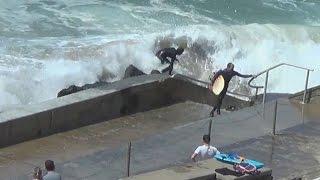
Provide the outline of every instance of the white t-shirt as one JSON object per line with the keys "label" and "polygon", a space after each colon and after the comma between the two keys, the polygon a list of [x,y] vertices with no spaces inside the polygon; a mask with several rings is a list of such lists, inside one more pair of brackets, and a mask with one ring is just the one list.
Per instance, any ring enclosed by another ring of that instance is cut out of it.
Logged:
{"label": "white t-shirt", "polygon": [[200,155],[201,155],[202,158],[210,158],[212,157],[216,154],[220,154],[220,152],[215,147],[206,145],[201,145],[203,146],[198,146],[194,152],[195,154]]}
{"label": "white t-shirt", "polygon": [[47,173],[43,178],[43,180],[61,180],[61,178],[60,174],[57,173],[53,171],[48,171]]}

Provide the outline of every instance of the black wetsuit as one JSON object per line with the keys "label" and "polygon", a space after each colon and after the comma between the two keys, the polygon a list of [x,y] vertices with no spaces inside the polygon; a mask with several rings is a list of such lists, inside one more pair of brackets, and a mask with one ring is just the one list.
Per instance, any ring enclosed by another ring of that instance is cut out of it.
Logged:
{"label": "black wetsuit", "polygon": [[230,80],[233,78],[231,77],[238,76],[244,78],[248,78],[253,76],[251,75],[243,75],[237,72],[237,71],[232,70],[225,68],[227,69],[221,70],[220,70],[216,73],[212,79],[212,83],[221,75],[223,76],[225,83],[224,89],[221,92],[218,97],[218,101],[211,111],[210,115],[213,116],[214,111],[217,110],[217,114],[220,114],[220,110],[222,103],[223,99],[225,96],[226,95]]}
{"label": "black wetsuit", "polygon": [[[162,70],[162,73],[169,71],[169,75],[173,74],[172,73],[174,61],[179,61],[176,58],[176,57],[178,54],[176,49],[174,48],[166,48],[162,49],[156,53],[156,56],[160,59],[162,64],[167,63],[171,64],[166,68]],[[168,59],[169,57],[170,59],[170,60]]]}

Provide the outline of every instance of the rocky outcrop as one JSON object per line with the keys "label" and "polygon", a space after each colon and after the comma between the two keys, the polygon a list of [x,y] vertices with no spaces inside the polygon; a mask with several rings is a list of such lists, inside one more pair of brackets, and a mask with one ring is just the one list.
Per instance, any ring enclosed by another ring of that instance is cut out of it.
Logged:
{"label": "rocky outcrop", "polygon": [[[145,73],[136,67],[132,65],[131,65],[127,67],[125,71],[125,75],[124,75],[123,79],[136,76],[145,75],[147,74]],[[157,70],[152,70],[150,74],[161,74],[161,72]]]}
{"label": "rocky outcrop", "polygon": [[89,84],[85,84],[84,86],[80,86],[72,85],[67,88],[61,90],[57,95],[57,97],[60,97],[74,93],[87,89],[98,87],[109,84],[108,82],[95,82],[97,83]]}
{"label": "rocky outcrop", "polygon": [[152,70],[150,74],[161,74],[160,71],[156,70]]}
{"label": "rocky outcrop", "polygon": [[60,91],[59,92],[57,96],[57,97],[61,97],[67,95],[83,90],[83,87],[75,86],[76,85],[72,85],[67,88],[63,89]]}
{"label": "rocky outcrop", "polygon": [[[58,93],[57,97],[60,97],[74,93],[87,89],[94,88],[109,84],[108,82],[98,82],[91,84],[87,84],[83,86],[80,86],[72,85],[67,88],[63,89]],[[130,65],[126,68],[125,73],[123,79],[125,79],[131,77],[143,75],[145,75],[147,74],[140,70],[136,67],[132,65]],[[152,69],[151,74],[160,74],[160,71],[156,70],[153,70]],[[110,77],[110,75],[108,73],[106,77]]]}
{"label": "rocky outcrop", "polygon": [[146,74],[134,66],[132,65],[131,65],[127,67],[125,71],[125,73],[123,79],[125,79],[131,77],[143,75],[144,75]]}

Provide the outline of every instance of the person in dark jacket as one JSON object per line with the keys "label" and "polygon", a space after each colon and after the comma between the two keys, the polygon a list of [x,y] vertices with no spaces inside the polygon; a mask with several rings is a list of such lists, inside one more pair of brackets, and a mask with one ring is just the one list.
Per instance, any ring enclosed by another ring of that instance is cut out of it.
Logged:
{"label": "person in dark jacket", "polygon": [[223,83],[225,84],[223,89],[219,95],[218,96],[218,100],[216,104],[213,108],[211,112],[210,111],[210,116],[212,117],[214,116],[214,112],[217,111],[217,114],[220,115],[220,110],[222,103],[223,99],[225,96],[226,95],[230,80],[233,78],[231,77],[238,76],[244,78],[249,78],[254,76],[252,75],[243,75],[236,71],[234,71],[234,64],[230,63],[228,63],[227,66],[228,67],[223,70],[220,70],[214,74],[214,76],[211,81],[211,86],[212,86],[216,79],[221,75],[223,76],[225,82]]}
{"label": "person in dark jacket", "polygon": [[[171,64],[168,67],[162,70],[162,73],[168,72],[169,70],[169,75],[172,75],[173,65],[175,61],[177,61],[179,62],[176,57],[177,55],[181,55],[184,51],[184,49],[180,47],[176,49],[171,47],[172,48],[166,48],[159,50],[156,54],[156,55],[160,60],[162,64],[166,63]],[[170,60],[168,59],[169,57],[170,59]]]}

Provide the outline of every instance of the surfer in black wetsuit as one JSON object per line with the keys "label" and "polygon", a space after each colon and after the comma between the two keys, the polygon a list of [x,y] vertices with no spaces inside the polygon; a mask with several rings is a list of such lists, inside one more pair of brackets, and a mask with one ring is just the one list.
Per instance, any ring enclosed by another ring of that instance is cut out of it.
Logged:
{"label": "surfer in black wetsuit", "polygon": [[[184,51],[184,49],[180,47],[176,49],[174,48],[166,48],[159,50],[156,54],[156,56],[160,59],[162,64],[166,63],[171,64],[168,67],[162,70],[162,73],[169,71],[169,75],[172,75],[172,73],[174,61],[178,61],[179,62],[176,58],[177,55],[181,55]],[[170,60],[168,59],[169,57],[170,59]]]}
{"label": "surfer in black wetsuit", "polygon": [[214,115],[214,111],[217,110],[217,114],[220,115],[220,108],[222,104],[223,99],[225,96],[226,95],[229,83],[232,78],[232,77],[237,76],[244,78],[249,78],[254,76],[252,75],[243,75],[234,70],[234,64],[230,63],[228,63],[227,66],[227,68],[223,70],[220,70],[214,74],[214,76],[211,81],[211,87],[217,78],[221,75],[223,76],[225,82],[224,83],[224,87],[220,94],[218,96],[218,101],[210,113],[210,116],[213,117]]}

